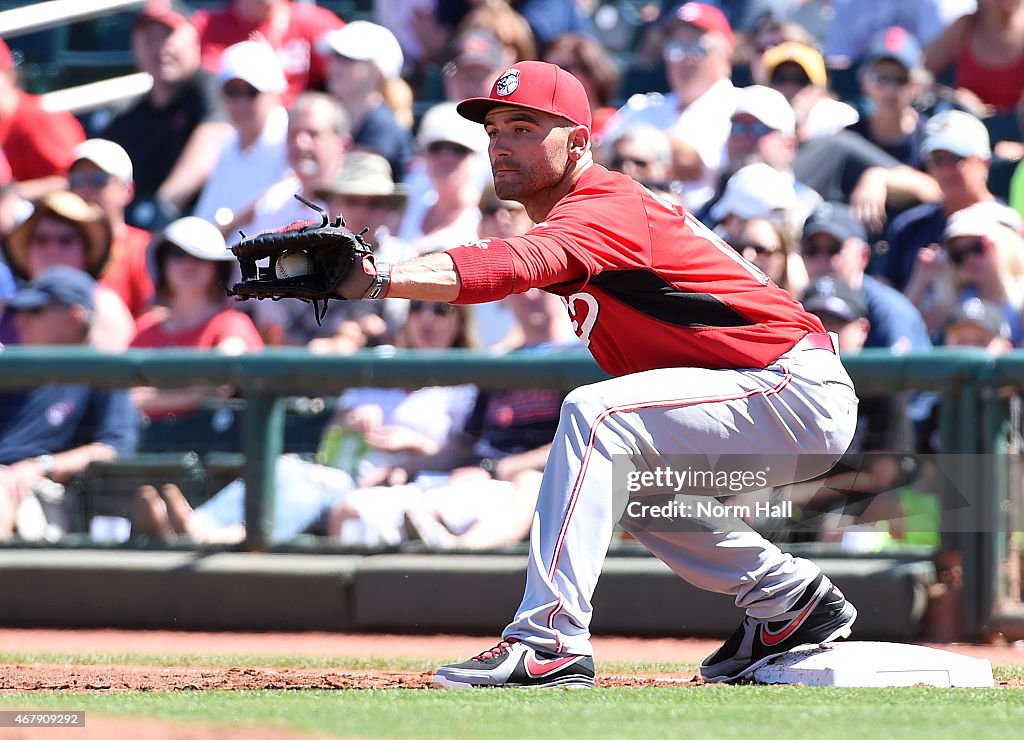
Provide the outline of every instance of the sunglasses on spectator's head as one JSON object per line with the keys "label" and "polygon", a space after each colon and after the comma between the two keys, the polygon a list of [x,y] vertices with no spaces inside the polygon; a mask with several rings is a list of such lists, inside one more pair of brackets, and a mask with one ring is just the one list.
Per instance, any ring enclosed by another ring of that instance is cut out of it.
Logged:
{"label": "sunglasses on spectator's head", "polygon": [[427,147],[428,154],[437,155],[446,152],[450,152],[458,156],[463,157],[468,156],[473,150],[458,143],[446,141],[433,141]]}
{"label": "sunglasses on spectator's head", "polygon": [[410,312],[420,312],[429,309],[435,316],[442,317],[450,314],[456,309],[453,305],[441,302],[433,302],[418,300],[410,300],[409,307]]}
{"label": "sunglasses on spectator's head", "polygon": [[237,85],[226,85],[223,89],[224,96],[229,99],[253,99],[259,95],[259,90],[245,83]]}
{"label": "sunglasses on spectator's head", "polygon": [[980,240],[974,240],[966,244],[955,250],[947,249],[950,261],[957,266],[962,265],[971,254],[982,256],[985,252],[985,244]]}
{"label": "sunglasses on spectator's head", "polygon": [[68,175],[70,189],[95,188],[103,188],[109,183],[112,177],[109,173],[100,171],[94,172],[73,172]]}
{"label": "sunglasses on spectator's head", "polygon": [[665,44],[663,55],[666,62],[677,62],[689,57],[698,60],[706,58],[711,53],[711,48],[707,42],[702,39],[692,42],[687,42],[679,40],[672,40]]}
{"label": "sunglasses on spectator's head", "polygon": [[756,138],[760,138],[776,130],[759,121],[734,121],[731,123],[730,136],[736,136],[747,135]]}

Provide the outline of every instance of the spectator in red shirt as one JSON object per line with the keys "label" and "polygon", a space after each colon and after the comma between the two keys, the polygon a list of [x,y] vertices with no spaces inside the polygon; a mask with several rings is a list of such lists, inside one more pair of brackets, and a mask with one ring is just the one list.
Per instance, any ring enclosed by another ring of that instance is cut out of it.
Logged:
{"label": "spectator in red shirt", "polygon": [[146,266],[146,250],[151,239],[150,232],[125,223],[125,209],[135,195],[132,160],[120,145],[105,139],[88,139],[74,150],[74,160],[69,172],[70,190],[87,202],[99,206],[110,221],[112,237],[110,262],[100,282],[118,294],[127,306],[133,317],[137,318],[148,309],[153,299],[154,287]]}
{"label": "spectator in red shirt", "polygon": [[0,145],[7,157],[19,194],[31,201],[52,191],[66,188],[65,176],[72,159],[72,148],[86,138],[80,123],[69,112],[48,112],[42,108],[39,96],[26,93],[17,87],[17,74],[10,51],[6,43],[0,38]]}
{"label": "spectator in red shirt", "polygon": [[[156,288],[158,305],[140,319],[133,347],[153,349],[179,347],[213,350],[229,354],[239,354],[261,350],[264,345],[258,331],[247,315],[235,309],[224,288],[232,280],[234,259],[218,229],[207,221],[190,216],[173,221],[153,239],[148,251],[149,265]],[[182,389],[134,388],[131,395],[138,409],[150,418],[195,411],[206,397],[231,394],[231,389],[194,386]]]}
{"label": "spectator in red shirt", "polygon": [[283,101],[288,108],[299,93],[308,89],[324,89],[325,60],[315,53],[314,44],[324,33],[343,27],[345,22],[328,9],[310,3],[294,2],[290,0],[229,0],[227,5],[217,10],[198,10],[192,17],[192,22],[199,34],[204,68],[216,73],[220,65],[220,56],[227,47],[240,42],[260,37],[272,46],[280,58],[289,85]]}

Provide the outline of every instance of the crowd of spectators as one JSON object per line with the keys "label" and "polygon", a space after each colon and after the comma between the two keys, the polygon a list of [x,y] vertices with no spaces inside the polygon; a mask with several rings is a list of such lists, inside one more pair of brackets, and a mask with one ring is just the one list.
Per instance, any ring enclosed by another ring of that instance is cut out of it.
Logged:
{"label": "crowd of spectators", "polygon": [[[148,0],[133,17],[130,46],[137,69],[153,77],[150,90],[127,103],[80,117],[47,111],[38,97],[19,89],[16,38],[0,44],[0,301],[12,301],[0,320],[0,342],[27,344],[24,290],[44,296],[49,269],[74,269],[93,281],[82,340],[108,352],[133,347],[189,346],[242,354],[277,345],[300,345],[319,353],[343,353],[381,345],[434,345],[443,338],[411,338],[422,317],[473,327],[474,345],[506,351],[536,344],[521,305],[496,305],[455,312],[386,300],[372,310],[353,303],[333,307],[322,325],[299,303],[232,304],[222,290],[233,279],[227,246],[242,233],[276,229],[313,215],[294,194],[337,213],[393,260],[531,227],[521,205],[497,200],[489,185],[486,134],[454,112],[455,101],[484,94],[508,65],[527,58],[554,62],[581,78],[593,108],[596,161],[640,181],[665,199],[687,209],[840,334],[845,352],[876,346],[897,353],[966,343],[996,354],[1024,346],[1024,0],[740,0],[628,3],[575,0],[377,0],[371,17],[342,18],[321,5],[285,0],[230,0],[195,11],[176,0]],[[184,412],[233,389],[195,388],[167,392],[136,388],[130,399],[147,416]],[[163,535],[194,531],[192,510],[150,488],[139,505],[148,530]],[[415,503],[389,514],[389,528],[421,531],[449,546],[461,535],[443,526],[446,514],[417,493]],[[361,496],[344,501],[317,499],[335,534],[358,531]],[[882,403],[882,418],[928,416],[935,404],[909,398],[906,414]],[[279,475],[308,476],[309,471],[285,460]],[[210,519],[228,528],[239,524],[235,499],[230,516]],[[548,329],[551,341],[572,334],[565,321]],[[0,461],[9,456],[0,426]]]}

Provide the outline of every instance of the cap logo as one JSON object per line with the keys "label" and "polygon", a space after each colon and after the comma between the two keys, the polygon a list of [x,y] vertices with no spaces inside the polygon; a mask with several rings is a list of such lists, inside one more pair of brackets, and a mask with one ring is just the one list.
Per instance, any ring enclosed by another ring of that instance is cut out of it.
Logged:
{"label": "cap logo", "polygon": [[688,3],[680,8],[678,12],[679,19],[685,22],[690,23],[699,19],[702,13],[702,9],[698,4]]}
{"label": "cap logo", "polygon": [[496,93],[500,96],[505,97],[512,94],[518,89],[520,80],[520,70],[516,69],[509,69],[499,78],[496,84]]}

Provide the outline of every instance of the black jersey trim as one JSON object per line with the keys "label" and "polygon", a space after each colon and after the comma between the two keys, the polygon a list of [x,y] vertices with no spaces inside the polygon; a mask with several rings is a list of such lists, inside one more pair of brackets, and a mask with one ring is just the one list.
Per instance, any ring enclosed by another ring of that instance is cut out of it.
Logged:
{"label": "black jersey trim", "polygon": [[682,291],[655,273],[645,270],[605,271],[590,279],[589,285],[599,289],[624,304],[654,319],[680,327],[731,327],[750,326],[756,323],[723,302],[713,294]]}

